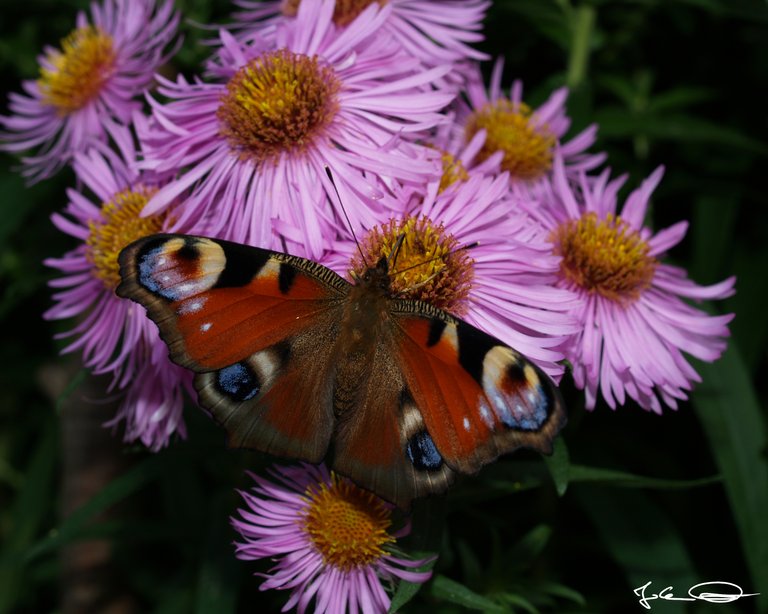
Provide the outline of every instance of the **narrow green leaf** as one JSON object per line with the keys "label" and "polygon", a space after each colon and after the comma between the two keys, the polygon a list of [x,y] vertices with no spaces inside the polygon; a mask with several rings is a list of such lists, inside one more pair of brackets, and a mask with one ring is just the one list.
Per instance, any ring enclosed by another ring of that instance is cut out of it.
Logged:
{"label": "narrow green leaf", "polygon": [[558,495],[562,497],[565,493],[567,489],[570,476],[570,463],[568,450],[564,440],[561,436],[554,440],[553,453],[549,456],[544,456],[545,461],[555,485]]}
{"label": "narrow green leaf", "polygon": [[710,485],[721,481],[721,476],[717,475],[689,480],[679,480],[665,479],[634,475],[624,471],[577,465],[570,465],[570,483],[580,482],[585,483],[601,483],[630,488],[679,489],[691,488]]}
{"label": "narrow green leaf", "polygon": [[768,461],[766,457],[768,442],[765,419],[737,347],[733,343],[720,360],[713,364],[697,363],[697,368],[704,381],[692,394],[693,403],[711,446],[712,452],[723,476],[725,488],[739,533],[754,585],[748,592],[760,592],[760,610],[768,609],[768,523],[765,518],[768,507]]}
{"label": "narrow green leaf", "polygon": [[463,606],[470,609],[491,612],[505,612],[504,608],[490,599],[473,591],[467,587],[442,575],[437,575],[431,585],[431,592],[434,597],[452,603]]}

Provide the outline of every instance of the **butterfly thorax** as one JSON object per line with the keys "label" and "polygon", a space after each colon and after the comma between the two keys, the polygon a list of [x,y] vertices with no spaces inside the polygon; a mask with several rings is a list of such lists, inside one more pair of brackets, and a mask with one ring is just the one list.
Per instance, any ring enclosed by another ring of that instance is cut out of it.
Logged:
{"label": "butterfly thorax", "polygon": [[356,279],[356,283],[351,287],[345,306],[339,335],[336,346],[336,354],[338,358],[334,391],[334,409],[338,416],[356,408],[366,388],[368,379],[375,360],[377,350],[384,341],[383,337],[388,330],[390,289],[386,260],[382,259],[376,267],[371,267]]}

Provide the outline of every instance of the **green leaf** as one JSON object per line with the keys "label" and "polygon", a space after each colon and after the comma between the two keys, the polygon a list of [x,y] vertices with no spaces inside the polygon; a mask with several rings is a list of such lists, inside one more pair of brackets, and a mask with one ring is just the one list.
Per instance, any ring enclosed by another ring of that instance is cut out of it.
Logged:
{"label": "green leaf", "polygon": [[704,381],[692,394],[693,403],[711,446],[712,452],[723,476],[725,488],[740,536],[754,586],[747,592],[760,592],[760,609],[764,610],[768,605],[768,523],[765,518],[768,507],[768,462],[765,457],[768,443],[765,419],[737,347],[733,343],[720,360],[713,364],[697,363],[697,368]]}
{"label": "green leaf", "polygon": [[89,501],[66,518],[60,526],[46,537],[30,547],[25,555],[25,561],[29,562],[40,556],[58,548],[65,543],[81,537],[89,522],[93,517],[137,491],[161,474],[163,459],[162,455],[158,454],[148,458],[108,484],[105,488],[92,497]]}
{"label": "green leaf", "polygon": [[[592,487],[573,487],[571,493],[589,516],[606,549],[623,569],[629,586],[626,603],[631,603],[635,598],[631,590],[650,581],[660,588],[671,586],[676,587],[681,595],[698,581],[691,560],[675,526],[645,494],[639,491],[616,491],[611,489]],[[665,603],[664,614],[685,612],[684,602],[671,602]]]}
{"label": "green leaf", "polygon": [[557,494],[562,497],[565,493],[567,489],[570,476],[570,463],[568,450],[563,438],[559,437],[554,440],[553,452],[551,456],[545,456],[544,458],[556,488]]}
{"label": "green leaf", "polygon": [[206,524],[207,534],[202,554],[198,578],[195,610],[195,614],[226,614],[235,612],[243,567],[234,556],[234,549],[231,544],[232,531],[228,522],[228,514],[231,508],[232,492],[226,491],[218,494],[210,503],[208,517]]}
{"label": "green leaf", "polygon": [[25,585],[24,581],[26,570],[19,562],[28,546],[40,530],[44,519],[51,509],[50,498],[53,487],[58,449],[56,444],[57,438],[56,422],[52,419],[47,421],[38,443],[32,454],[26,473],[24,482],[15,501],[12,516],[12,529],[8,532],[9,538],[0,550],[0,613],[12,611],[16,600]]}
{"label": "green leaf", "polygon": [[[389,611],[393,613],[398,611],[414,597],[423,586],[423,583],[418,583],[402,580],[398,584],[392,598]],[[413,570],[415,571],[428,571],[433,568],[437,560],[437,558],[429,553],[415,553],[411,555],[419,559],[433,557],[423,565]]]}
{"label": "green leaf", "polygon": [[652,139],[695,143],[704,142],[737,148],[764,155],[768,154],[768,145],[736,130],[707,120],[686,115],[675,115],[633,114],[622,108],[605,108],[595,113],[595,120],[600,127],[600,133],[602,138],[624,138],[638,136],[644,136]]}
{"label": "green leaf", "polygon": [[437,575],[431,585],[431,594],[436,598],[471,609],[489,612],[506,612],[505,608],[488,598],[473,591],[467,587],[444,576]]}

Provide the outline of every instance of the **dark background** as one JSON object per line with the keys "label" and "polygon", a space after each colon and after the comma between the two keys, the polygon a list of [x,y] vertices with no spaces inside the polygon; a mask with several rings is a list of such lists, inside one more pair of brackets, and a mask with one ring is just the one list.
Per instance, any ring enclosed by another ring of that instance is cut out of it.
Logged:
{"label": "dark background", "polygon": [[[768,612],[768,470],[765,408],[768,320],[765,314],[768,213],[766,205],[768,6],[759,0],[507,0],[495,0],[486,23],[485,51],[506,56],[505,84],[522,77],[528,101],[536,105],[563,82],[573,88],[568,108],[577,130],[595,121],[601,126],[596,150],[607,150],[612,170],[631,174],[624,195],[661,163],[668,168],[655,196],[650,224],[659,229],[685,218],[692,223],[686,240],[668,256],[704,285],[737,274],[737,295],[721,304],[706,306],[714,312],[736,312],[729,351],[715,365],[696,365],[704,380],[681,409],[656,416],[630,404],[614,412],[604,405],[585,413],[582,397],[566,379],[563,387],[571,418],[554,459],[547,464],[533,454],[504,459],[451,491],[446,498],[423,501],[415,510],[414,533],[406,549],[440,551],[434,578],[404,610],[463,611],[640,612],[631,590],[651,580],[656,591],[671,584],[680,597],[695,583],[726,579],[763,596],[726,604],[651,603],[655,612]],[[248,486],[243,468],[258,469],[268,461],[255,453],[224,451],[222,434],[190,406],[187,415],[189,437],[154,456],[99,427],[114,413],[116,400],[104,393],[105,383],[83,374],[75,357],[60,357],[52,334],[68,329],[70,324],[44,322],[40,315],[52,304],[46,282],[55,275],[40,262],[75,247],[71,239],[55,230],[48,217],[66,204],[64,188],[75,184],[70,170],[33,187],[24,187],[11,157],[3,154],[0,172],[0,323],[0,612],[75,611],[90,599],[96,611],[219,612],[278,611],[288,595],[259,592],[255,573],[270,565],[235,561],[228,519],[239,503],[234,488]],[[72,29],[81,1],[33,0],[22,3],[3,1],[0,25],[0,78],[4,91],[19,91],[22,78],[37,78],[36,56],[45,44],[55,44]],[[193,75],[206,51],[196,43],[203,35],[185,23],[185,44],[170,69]],[[194,22],[226,21],[228,2],[190,0],[176,4]]]}

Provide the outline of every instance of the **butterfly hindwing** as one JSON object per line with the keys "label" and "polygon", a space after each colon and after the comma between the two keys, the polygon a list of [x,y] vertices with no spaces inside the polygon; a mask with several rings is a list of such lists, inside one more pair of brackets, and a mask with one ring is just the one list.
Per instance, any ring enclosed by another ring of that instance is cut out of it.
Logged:
{"label": "butterfly hindwing", "polygon": [[331,400],[327,390],[332,366],[331,353],[341,306],[350,285],[331,271],[312,262],[276,252],[210,239],[177,235],[156,235],[134,242],[120,254],[122,283],[116,292],[143,304],[157,325],[174,361],[197,372],[195,383],[201,403],[226,430],[231,446],[255,448],[283,456],[295,456],[319,463],[328,448],[333,422]]}

